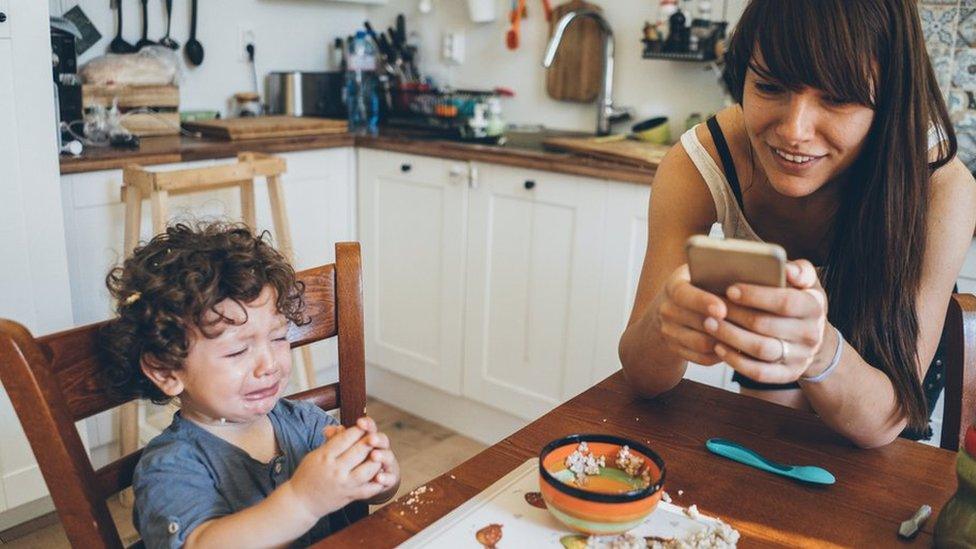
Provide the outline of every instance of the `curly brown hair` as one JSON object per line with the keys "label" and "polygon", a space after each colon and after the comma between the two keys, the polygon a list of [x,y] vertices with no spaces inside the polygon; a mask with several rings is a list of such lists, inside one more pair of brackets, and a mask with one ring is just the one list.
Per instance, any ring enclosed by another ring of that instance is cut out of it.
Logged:
{"label": "curly brown hair", "polygon": [[148,398],[159,405],[171,400],[141,371],[143,357],[151,357],[153,367],[171,370],[181,369],[191,344],[191,328],[195,326],[207,337],[216,337],[221,330],[212,329],[218,324],[235,322],[217,311],[215,306],[227,298],[241,305],[251,302],[269,285],[276,292],[276,310],[296,325],[304,324],[304,284],[297,280],[293,267],[270,243],[267,231],[257,235],[244,223],[211,222],[192,225],[176,224],[135,250],[122,266],[111,269],[106,278],[106,285],[117,303],[117,317],[105,325],[100,334],[100,348],[109,386],[121,396]]}

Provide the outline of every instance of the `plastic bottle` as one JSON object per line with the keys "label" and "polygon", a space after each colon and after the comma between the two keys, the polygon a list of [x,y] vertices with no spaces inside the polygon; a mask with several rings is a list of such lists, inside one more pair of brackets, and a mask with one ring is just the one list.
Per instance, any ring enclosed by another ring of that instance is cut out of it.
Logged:
{"label": "plastic bottle", "polygon": [[378,129],[380,108],[376,72],[376,53],[375,48],[364,31],[359,31],[353,40],[348,54],[346,80],[346,97],[348,113],[349,132],[362,135],[366,134],[377,135]]}
{"label": "plastic bottle", "polygon": [[488,114],[487,125],[485,129],[487,135],[494,137],[503,135],[505,130],[505,122],[502,116],[502,106],[499,97],[492,97],[487,100]]}
{"label": "plastic bottle", "polygon": [[659,39],[663,42],[667,40],[670,30],[670,19],[672,15],[678,11],[677,0],[661,0],[659,11],[659,18],[657,26]]}

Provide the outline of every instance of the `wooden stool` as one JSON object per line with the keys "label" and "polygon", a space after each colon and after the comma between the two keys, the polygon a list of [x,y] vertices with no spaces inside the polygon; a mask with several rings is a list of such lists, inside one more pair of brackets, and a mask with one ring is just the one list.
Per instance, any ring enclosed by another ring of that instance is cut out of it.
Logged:
{"label": "wooden stool", "polygon": [[[279,157],[256,153],[240,153],[237,163],[200,168],[156,172],[148,171],[138,165],[126,166],[123,172],[122,198],[125,204],[124,254],[128,258],[139,242],[142,200],[151,200],[153,233],[158,234],[164,232],[168,223],[168,196],[231,187],[239,187],[243,222],[256,229],[254,178],[266,177],[273,223],[278,249],[294,265],[294,255],[280,177],[286,170],[285,160]],[[120,448],[122,457],[138,448],[139,412],[136,400],[120,407]],[[310,346],[303,346],[301,350],[304,367],[303,389],[316,386]],[[126,502],[130,496],[121,498]]]}

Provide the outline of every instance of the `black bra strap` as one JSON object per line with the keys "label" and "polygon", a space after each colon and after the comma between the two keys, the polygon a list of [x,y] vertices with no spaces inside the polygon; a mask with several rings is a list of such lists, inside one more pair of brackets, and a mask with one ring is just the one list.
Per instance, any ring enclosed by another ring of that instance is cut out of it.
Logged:
{"label": "black bra strap", "polygon": [[741,209],[744,211],[744,205],[740,186],[731,154],[727,142],[721,129],[715,117],[713,116],[707,120],[707,126],[710,132],[718,152],[723,165],[724,172],[732,191]]}

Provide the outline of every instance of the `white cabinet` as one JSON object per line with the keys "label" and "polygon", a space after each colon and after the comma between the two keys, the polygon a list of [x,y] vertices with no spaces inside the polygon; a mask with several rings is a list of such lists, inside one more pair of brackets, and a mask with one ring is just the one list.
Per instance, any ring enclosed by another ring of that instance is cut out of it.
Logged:
{"label": "white cabinet", "polygon": [[535,418],[589,386],[595,347],[606,183],[553,173],[476,163],[475,187],[469,198],[464,387],[465,395],[527,419]]}
{"label": "white cabinet", "polygon": [[644,257],[647,239],[648,215],[648,203],[651,191],[649,186],[620,183],[609,183],[606,220],[606,236],[604,240],[602,264],[603,269],[600,287],[601,294],[596,358],[589,379],[592,385],[621,368],[618,352],[618,344],[631,312]]}
{"label": "white cabinet", "polygon": [[464,300],[466,214],[469,176],[467,163],[365,149],[359,149],[360,237],[364,262],[366,350],[368,362],[452,394],[459,394],[461,389],[462,331]]}
{"label": "white cabinet", "polygon": [[[620,368],[618,344],[632,309],[646,249],[648,234],[648,209],[651,187],[624,183],[609,183],[607,214],[607,226],[604,250],[601,306],[597,350],[597,358],[593,363],[591,383],[596,383]],[[731,383],[732,371],[728,364],[722,363],[707,367],[689,363],[685,378],[716,387],[734,390],[735,385]]]}
{"label": "white cabinet", "polygon": [[[649,187],[478,162],[461,162],[383,151],[359,149],[360,233],[364,253],[367,363],[404,377],[500,410],[516,418],[533,419],[621,368],[616,348],[631,309],[646,247]],[[687,377],[721,387],[728,387],[729,368],[691,366]]]}

